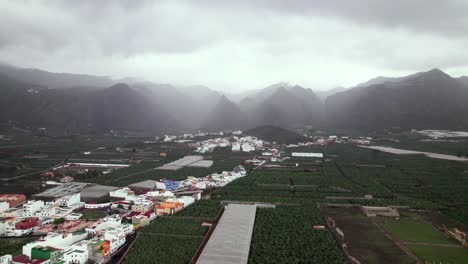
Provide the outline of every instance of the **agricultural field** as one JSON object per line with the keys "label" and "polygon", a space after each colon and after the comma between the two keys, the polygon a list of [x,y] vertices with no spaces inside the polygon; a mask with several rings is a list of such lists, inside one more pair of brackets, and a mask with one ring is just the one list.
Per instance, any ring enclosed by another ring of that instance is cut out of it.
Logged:
{"label": "agricultural field", "polygon": [[327,230],[314,230],[313,225],[324,225],[323,221],[316,206],[292,206],[279,206],[273,209],[257,209],[256,218],[249,257],[249,263],[346,263],[342,253],[337,249],[337,245],[332,236]]}
{"label": "agricultural field", "polygon": [[380,225],[402,243],[423,262],[438,263],[464,263],[468,258],[468,250],[464,248],[455,240],[448,237],[429,222],[421,221],[422,217],[410,218],[405,215],[399,219],[388,219],[386,218],[378,219],[378,224]]}
{"label": "agricultural field", "polygon": [[455,241],[447,238],[443,233],[435,229],[431,224],[422,222],[418,220],[405,218],[397,219],[388,219],[384,218],[379,220],[381,220],[383,227],[404,242],[419,243],[442,244],[449,244],[456,245]]}
{"label": "agricultural field", "polygon": [[138,237],[130,253],[126,257],[123,263],[128,264],[151,264],[156,262],[161,263],[189,263],[192,257],[202,240],[202,237],[188,237],[166,236],[156,235],[149,233],[143,233],[138,235]]}
{"label": "agricultural field", "polygon": [[321,206],[322,215],[327,218],[331,217],[338,228],[344,232],[344,239],[341,243],[346,243],[350,255],[365,263],[382,263],[386,264],[399,263],[415,263],[415,260],[409,257],[392,241],[368,218],[362,214],[359,208],[355,207],[345,207]]}
{"label": "agricultural field", "polygon": [[[188,263],[198,248],[202,240],[204,235],[208,229],[200,225],[204,222],[203,218],[197,218],[201,211],[197,209],[190,211],[194,213],[187,212],[179,217],[180,211],[172,216],[158,218],[156,221],[140,230],[135,244],[125,259],[125,263],[154,263],[155,259],[162,263]],[[203,203],[208,208],[212,208],[214,204]]]}
{"label": "agricultural field", "polygon": [[408,248],[421,260],[425,263],[465,263],[468,259],[468,251],[466,248],[458,247],[447,247],[424,245],[408,245]]}
{"label": "agricultural field", "polygon": [[216,217],[220,211],[222,207],[222,206],[218,200],[201,200],[196,203],[175,214],[173,217],[190,218],[208,219],[212,219]]}
{"label": "agricultural field", "polygon": [[36,238],[32,237],[25,237],[23,238],[4,238],[0,239],[0,256],[2,256],[6,254],[10,254],[15,255],[22,254],[22,247],[23,245],[32,241],[36,240]]}

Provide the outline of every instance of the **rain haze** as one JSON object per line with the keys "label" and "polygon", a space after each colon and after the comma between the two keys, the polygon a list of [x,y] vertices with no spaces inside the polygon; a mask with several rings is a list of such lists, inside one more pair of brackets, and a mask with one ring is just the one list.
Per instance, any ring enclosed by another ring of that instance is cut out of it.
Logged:
{"label": "rain haze", "polygon": [[260,88],[282,81],[318,90],[325,90],[340,86],[349,87],[377,76],[401,76],[437,68],[456,77],[468,73],[468,34],[468,2],[463,0],[439,1],[407,0],[328,1],[264,1],[260,0],[214,1],[4,1],[0,1],[0,58],[2,62],[22,67],[38,68],[55,72],[67,72],[111,76],[115,78],[134,77],[160,83],[180,85],[202,85],[227,93],[236,93]]}

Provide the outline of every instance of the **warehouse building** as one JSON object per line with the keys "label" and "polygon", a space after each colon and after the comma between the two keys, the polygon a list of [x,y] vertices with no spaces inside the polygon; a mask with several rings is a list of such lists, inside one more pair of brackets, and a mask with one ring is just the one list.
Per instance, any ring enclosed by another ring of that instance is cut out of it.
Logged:
{"label": "warehouse building", "polygon": [[135,194],[142,194],[146,193],[150,191],[161,190],[165,190],[166,187],[164,183],[152,180],[147,180],[132,184],[128,186]]}
{"label": "warehouse building", "polygon": [[314,153],[298,152],[293,152],[292,155],[294,157],[300,157],[317,158],[323,158],[323,153]]}
{"label": "warehouse building", "polygon": [[248,259],[256,212],[256,205],[240,204],[228,204],[219,222],[197,261],[198,264],[244,264],[248,262]]}

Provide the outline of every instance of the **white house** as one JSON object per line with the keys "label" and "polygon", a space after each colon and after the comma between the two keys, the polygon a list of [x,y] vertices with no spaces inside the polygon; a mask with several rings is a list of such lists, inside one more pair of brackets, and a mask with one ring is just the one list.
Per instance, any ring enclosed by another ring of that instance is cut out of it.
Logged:
{"label": "white house", "polygon": [[40,210],[35,213],[35,216],[38,217],[45,217],[50,218],[48,217],[53,217],[57,214],[59,213],[59,208],[56,206],[49,204],[47,204]]}
{"label": "white house", "polygon": [[55,200],[55,203],[59,205],[60,207],[77,208],[84,206],[84,203],[81,203],[81,194],[79,193],[75,193],[77,194],[74,194],[62,197]]}
{"label": "white house", "polygon": [[250,152],[255,151],[255,147],[252,145],[248,143],[243,143],[242,146],[242,151],[245,152]]}
{"label": "white house", "polygon": [[4,255],[0,257],[0,264],[8,264],[12,263],[12,255],[6,254],[8,255]]}
{"label": "white house", "polygon": [[2,213],[9,209],[9,203],[7,202],[2,202],[4,201],[0,202],[0,213]]}
{"label": "white house", "polygon": [[83,215],[84,214],[78,213],[74,213],[67,215],[65,218],[65,220],[70,221],[75,221],[80,219]]}
{"label": "white house", "polygon": [[23,204],[23,216],[26,217],[30,217],[35,216],[36,212],[37,212],[43,208],[45,204],[44,201],[38,200],[30,200]]}
{"label": "white house", "polygon": [[117,198],[125,198],[130,195],[134,195],[134,192],[127,187],[123,187],[125,188],[118,189],[110,192],[110,197]]}
{"label": "white house", "polygon": [[237,152],[241,151],[241,144],[239,143],[233,143],[231,149],[233,152]]}
{"label": "white house", "polygon": [[61,234],[57,233],[49,233],[44,237],[40,239],[26,244],[23,247],[22,253],[30,258],[31,256],[31,251],[33,247],[39,246],[46,247],[48,246],[61,249],[64,249],[70,246],[79,241],[84,240],[87,236],[87,232],[78,233],[65,233]]}

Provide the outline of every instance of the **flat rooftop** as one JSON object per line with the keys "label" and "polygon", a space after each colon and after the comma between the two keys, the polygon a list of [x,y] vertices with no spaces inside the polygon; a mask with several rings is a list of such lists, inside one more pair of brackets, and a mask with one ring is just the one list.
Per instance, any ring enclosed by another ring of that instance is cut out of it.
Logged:
{"label": "flat rooftop", "polygon": [[194,155],[190,155],[179,159],[163,165],[163,166],[158,167],[155,169],[164,170],[177,170],[194,163],[198,161],[203,160],[203,156]]}
{"label": "flat rooftop", "polygon": [[89,185],[88,183],[72,182],[70,183],[66,183],[62,185],[57,186],[40,193],[33,195],[33,197],[44,198],[56,198],[65,196],[70,195],[81,192],[85,187]]}
{"label": "flat rooftop", "polygon": [[99,198],[108,195],[112,191],[114,191],[118,189],[118,187],[101,185],[94,185],[94,186],[87,188],[86,188],[81,191],[81,197],[82,199],[86,199]]}
{"label": "flat rooftop", "polygon": [[194,163],[188,165],[188,167],[195,167],[208,168],[212,166],[214,162],[211,160],[202,160],[198,161]]}
{"label": "flat rooftop", "polygon": [[217,226],[202,252],[197,262],[200,264],[244,264],[248,262],[248,259],[256,212],[256,205],[236,204],[228,204]]}

